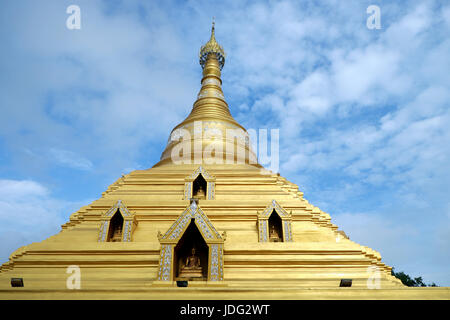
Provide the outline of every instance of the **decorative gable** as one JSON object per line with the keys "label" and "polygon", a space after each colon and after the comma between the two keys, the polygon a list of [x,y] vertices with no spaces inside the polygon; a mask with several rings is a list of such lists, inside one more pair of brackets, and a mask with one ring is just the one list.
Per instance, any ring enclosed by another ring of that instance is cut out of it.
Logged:
{"label": "decorative gable", "polygon": [[193,194],[193,183],[197,177],[201,174],[206,181],[207,183],[206,198],[207,200],[211,200],[215,198],[215,177],[211,175],[200,165],[192,174],[185,178],[184,199],[184,200],[188,200],[192,198]]}
{"label": "decorative gable", "polygon": [[292,242],[293,240],[291,227],[292,217],[292,213],[289,213],[274,200],[266,207],[262,213],[257,213],[258,225],[259,242],[267,242],[269,239],[269,227],[268,222],[271,215],[274,211],[278,214],[282,222],[282,232],[283,242]]}
{"label": "decorative gable", "polygon": [[206,243],[224,242],[224,241],[221,235],[217,231],[212,224],[206,215],[198,205],[193,201],[190,206],[186,208],[164,235],[160,234],[158,237],[161,243],[177,243],[180,239],[192,219],[194,219],[195,223],[197,227],[201,233]]}
{"label": "decorative gable", "polygon": [[119,211],[124,221],[122,229],[122,242],[131,242],[131,236],[137,224],[135,217],[135,214],[130,212],[122,201],[123,200],[118,200],[112,207],[101,216],[101,222],[98,235],[98,242],[103,242],[107,241],[108,234],[110,227],[110,222],[115,213]]}
{"label": "decorative gable", "polygon": [[164,234],[158,233],[158,238],[161,244],[159,268],[158,273],[158,281],[167,283],[173,281],[175,264],[174,259],[174,251],[177,244],[180,240],[191,222],[193,220],[207,245],[209,250],[208,269],[208,281],[223,281],[223,245],[225,235],[221,236],[212,224],[207,216],[197,204],[196,201],[192,201],[191,205],[187,207],[172,225]]}

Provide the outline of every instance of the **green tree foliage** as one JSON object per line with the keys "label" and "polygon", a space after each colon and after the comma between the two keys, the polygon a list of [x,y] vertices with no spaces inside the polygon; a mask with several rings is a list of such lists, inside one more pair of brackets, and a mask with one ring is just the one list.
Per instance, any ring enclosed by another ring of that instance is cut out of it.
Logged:
{"label": "green tree foliage", "polygon": [[409,287],[437,287],[437,285],[433,282],[432,284],[428,284],[428,285],[424,283],[422,277],[411,278],[411,277],[403,272],[394,272],[394,268],[392,268],[391,273],[392,275],[401,280],[403,284]]}

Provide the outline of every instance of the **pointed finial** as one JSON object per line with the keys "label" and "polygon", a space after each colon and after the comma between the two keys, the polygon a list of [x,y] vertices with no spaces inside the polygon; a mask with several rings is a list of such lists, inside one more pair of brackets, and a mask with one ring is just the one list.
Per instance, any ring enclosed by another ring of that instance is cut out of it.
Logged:
{"label": "pointed finial", "polygon": [[215,38],[215,17],[213,17],[212,25],[211,34],[210,40],[203,46],[201,48],[199,55],[200,60],[200,64],[203,68],[206,62],[207,57],[209,53],[214,53],[219,61],[220,69],[222,69],[225,61],[225,53],[223,49],[217,42]]}

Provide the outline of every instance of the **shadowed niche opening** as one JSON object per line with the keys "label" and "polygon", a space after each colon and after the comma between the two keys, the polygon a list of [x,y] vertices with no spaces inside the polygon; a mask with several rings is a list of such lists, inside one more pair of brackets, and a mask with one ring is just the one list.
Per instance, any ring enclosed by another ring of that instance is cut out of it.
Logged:
{"label": "shadowed niche opening", "polygon": [[275,210],[273,210],[268,220],[269,228],[269,241],[272,242],[283,242],[282,229],[282,221],[278,214]]}
{"label": "shadowed niche opening", "polygon": [[193,181],[193,190],[192,194],[194,198],[202,199],[206,199],[207,185],[207,183],[202,174],[199,174],[197,178]]}
{"label": "shadowed niche opening", "polygon": [[[174,254],[175,267],[174,265],[175,278],[206,280],[207,278],[208,266],[209,250],[208,246],[204,240],[193,219],[191,221],[185,232],[175,247]],[[191,253],[194,248],[195,254]]]}
{"label": "shadowed niche opening", "polygon": [[124,220],[119,210],[117,210],[113,217],[111,219],[109,224],[109,228],[107,241],[110,242],[118,242],[122,241],[123,224]]}

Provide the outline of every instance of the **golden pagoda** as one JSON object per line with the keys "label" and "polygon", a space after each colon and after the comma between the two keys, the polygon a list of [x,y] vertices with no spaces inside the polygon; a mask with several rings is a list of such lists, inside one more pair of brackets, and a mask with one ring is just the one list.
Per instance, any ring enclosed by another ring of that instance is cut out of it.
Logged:
{"label": "golden pagoda", "polygon": [[308,202],[296,185],[277,174],[264,169],[257,161],[251,146],[248,133],[231,115],[222,90],[221,72],[225,62],[225,52],[215,39],[213,22],[211,38],[200,50],[200,64],[203,70],[200,91],[189,116],[173,129],[159,162],[150,169],[134,171],[118,179],[95,201],[72,214],[59,233],[39,243],[33,243],[17,249],[0,268],[0,299],[423,299],[450,298],[449,288],[407,288],[391,274],[391,268],[383,263],[379,252],[352,241],[332,223],[329,215]]}

